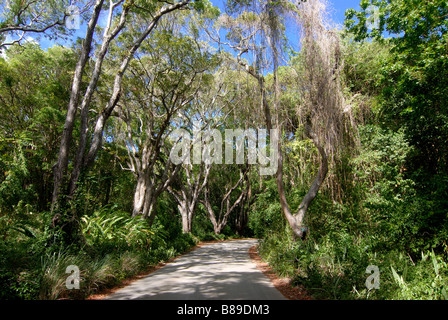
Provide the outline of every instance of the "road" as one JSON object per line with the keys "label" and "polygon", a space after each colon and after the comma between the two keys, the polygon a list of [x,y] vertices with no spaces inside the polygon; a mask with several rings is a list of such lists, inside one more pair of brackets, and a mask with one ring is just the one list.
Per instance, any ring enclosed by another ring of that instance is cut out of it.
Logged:
{"label": "road", "polygon": [[208,244],[182,256],[147,276],[119,290],[105,298],[105,300],[285,300],[284,296],[276,289],[270,281],[256,266],[251,260],[248,253],[249,248],[256,244],[258,240],[239,240]]}

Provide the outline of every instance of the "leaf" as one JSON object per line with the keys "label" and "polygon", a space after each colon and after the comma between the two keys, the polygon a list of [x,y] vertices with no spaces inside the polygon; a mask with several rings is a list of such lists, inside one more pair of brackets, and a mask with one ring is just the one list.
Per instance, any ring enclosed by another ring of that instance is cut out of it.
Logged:
{"label": "leaf", "polygon": [[11,229],[17,231],[30,238],[34,238],[36,237],[33,231],[25,225],[23,224],[18,224],[16,225],[11,227]]}
{"label": "leaf", "polygon": [[439,267],[436,256],[435,255],[433,251],[431,255],[431,256],[434,269],[435,272],[438,277],[439,275]]}
{"label": "leaf", "polygon": [[448,300],[448,294],[445,288],[442,288],[442,294],[444,299],[447,300]]}
{"label": "leaf", "polygon": [[395,280],[400,287],[405,287],[406,285],[403,279],[403,277],[399,276],[395,269],[391,266],[392,273]]}

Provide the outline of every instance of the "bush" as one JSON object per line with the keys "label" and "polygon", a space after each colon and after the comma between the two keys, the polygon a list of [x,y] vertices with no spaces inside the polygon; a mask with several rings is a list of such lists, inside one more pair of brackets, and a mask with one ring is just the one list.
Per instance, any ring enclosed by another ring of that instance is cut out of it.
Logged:
{"label": "bush", "polygon": [[259,195],[257,199],[251,208],[249,215],[249,221],[248,225],[256,238],[263,238],[269,234],[272,233],[282,232],[286,225],[285,221],[281,212],[281,208],[278,196],[277,188],[274,180],[270,180],[266,182],[267,187],[265,191]]}
{"label": "bush", "polygon": [[[194,246],[196,242],[192,235],[182,233],[179,222],[163,212],[158,215],[150,228],[147,221],[139,218],[130,218],[128,214],[118,210],[114,207],[106,206],[89,216],[83,216],[81,222],[82,231],[85,237],[85,243],[68,245],[63,243],[60,232],[49,227],[50,214],[39,214],[42,221],[35,223],[31,220],[22,220],[12,221],[4,219],[0,220],[5,241],[0,242],[0,299],[83,299],[103,288],[114,286],[126,278],[146,270],[148,266],[170,259]],[[80,290],[67,290],[65,282],[68,276],[65,269],[72,264],[80,269]],[[32,226],[41,224],[41,229]]]}
{"label": "bush", "polygon": [[88,245],[95,247],[106,247],[120,248],[133,247],[141,249],[144,248],[149,248],[151,238],[154,234],[146,220],[137,217],[133,218],[127,213],[115,210],[115,208],[104,207],[100,210],[95,212],[90,216],[83,216],[81,219],[82,231]]}
{"label": "bush", "polygon": [[[282,276],[290,277],[295,285],[303,285],[315,299],[333,299],[337,300],[368,299],[388,300],[393,299],[448,299],[447,290],[448,265],[446,259],[441,255],[436,255],[433,251],[422,253],[418,260],[413,260],[410,255],[398,250],[385,250],[379,251],[374,237],[367,236],[355,238],[347,233],[333,234],[322,237],[318,240],[314,239],[296,242],[292,241],[289,232],[270,234],[270,236],[260,242],[259,251],[263,259],[269,263],[276,273]],[[368,290],[366,286],[366,281],[369,275],[366,270],[369,265],[378,266],[380,273],[380,288]]]}

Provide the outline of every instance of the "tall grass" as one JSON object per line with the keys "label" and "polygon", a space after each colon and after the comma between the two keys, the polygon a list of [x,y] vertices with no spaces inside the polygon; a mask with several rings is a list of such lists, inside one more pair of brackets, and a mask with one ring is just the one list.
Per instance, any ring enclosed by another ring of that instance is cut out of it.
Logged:
{"label": "tall grass", "polygon": [[[40,280],[40,289],[38,298],[44,300],[67,299],[82,299],[97,292],[101,289],[112,286],[124,279],[137,273],[142,270],[142,262],[139,254],[135,252],[128,251],[116,254],[110,254],[100,257],[91,257],[82,254],[78,255],[73,255],[62,252],[45,255],[42,259],[41,267],[42,269],[42,276]],[[80,285],[79,289],[68,289],[66,285],[66,281],[70,274],[65,273],[66,269],[69,265],[74,265],[78,267],[80,271]]]}
{"label": "tall grass", "polygon": [[[279,275],[292,278],[294,284],[304,286],[315,299],[349,300],[356,299],[389,300],[448,300],[448,266],[446,258],[431,251],[422,252],[420,259],[415,259],[403,252],[397,250],[385,251],[377,251],[368,243],[372,240],[365,238],[354,238],[346,234],[336,237],[327,237],[318,241],[312,239],[305,242],[292,242],[288,234],[281,234],[276,233],[269,236],[260,243],[259,250],[261,256]],[[380,285],[379,289],[367,289],[366,282],[369,275],[366,270],[369,265],[378,265]]]}
{"label": "tall grass", "polygon": [[[81,222],[82,231],[85,238],[85,244],[65,245],[58,242],[58,234],[48,228],[32,229],[33,233],[23,232],[23,228],[17,230],[10,228],[11,240],[7,239],[0,243],[0,299],[39,299],[44,300],[67,299],[83,299],[105,288],[112,287],[129,277],[145,271],[150,266],[169,259],[187,250],[196,244],[192,236],[187,234],[183,234],[179,222],[171,217],[166,217],[162,214],[156,217],[154,224],[150,227],[145,220],[134,218],[112,207],[107,207],[88,215],[83,216]],[[79,289],[67,289],[66,280],[72,274],[66,274],[67,266],[77,266],[80,272]],[[21,241],[17,241],[16,233],[21,235]],[[41,226],[49,223],[40,222]]]}

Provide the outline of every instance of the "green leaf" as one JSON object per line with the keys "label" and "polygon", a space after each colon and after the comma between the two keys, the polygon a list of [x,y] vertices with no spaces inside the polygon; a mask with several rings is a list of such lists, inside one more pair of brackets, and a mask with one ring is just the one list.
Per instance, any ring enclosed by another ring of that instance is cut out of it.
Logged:
{"label": "green leaf", "polygon": [[436,256],[435,255],[433,251],[432,250],[431,255],[432,261],[434,269],[435,272],[438,277],[439,275],[439,267]]}
{"label": "green leaf", "polygon": [[448,300],[448,294],[445,288],[442,288],[442,293],[444,300]]}

